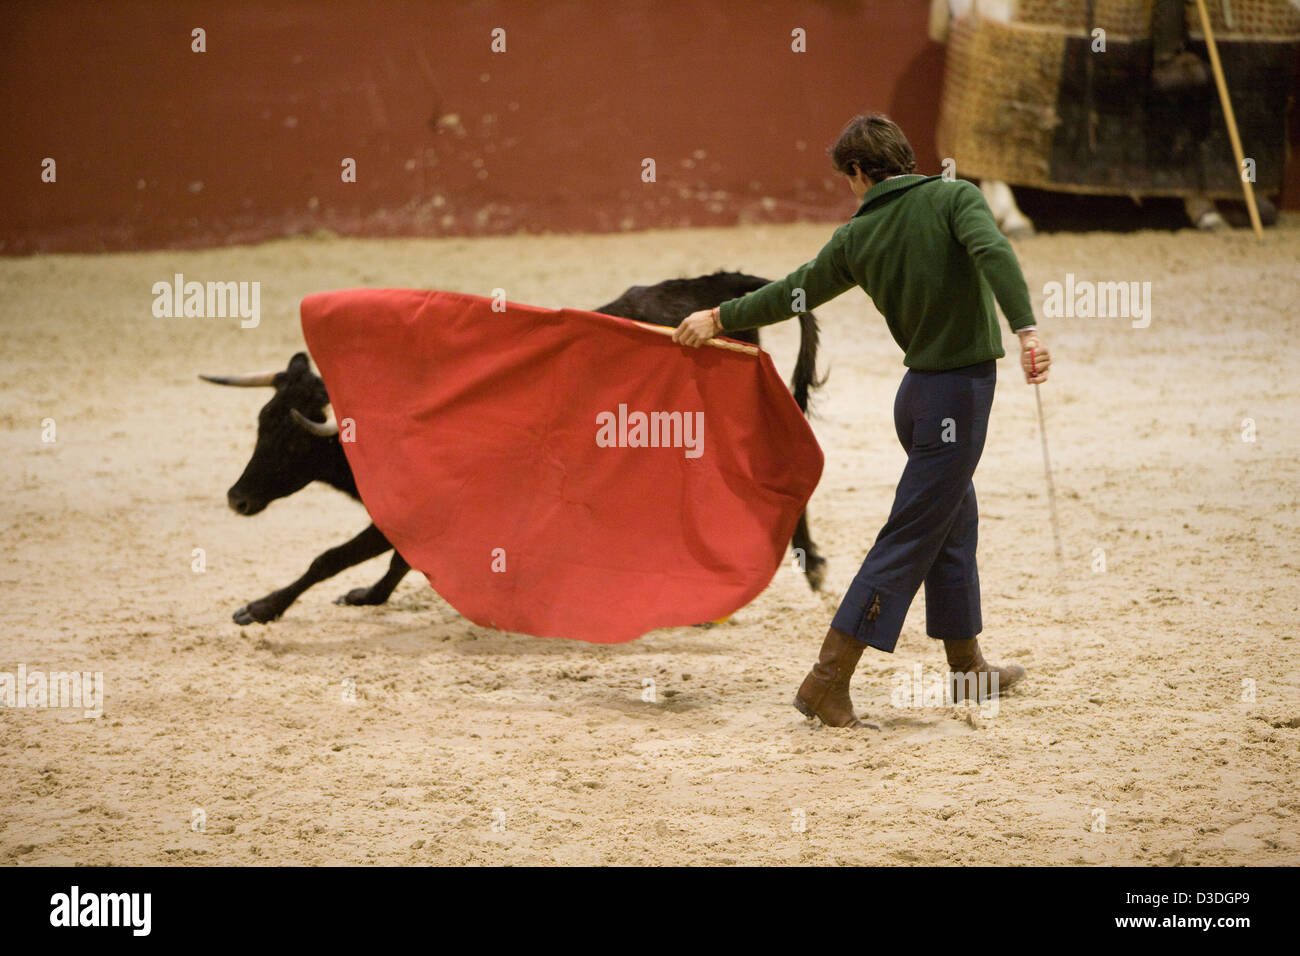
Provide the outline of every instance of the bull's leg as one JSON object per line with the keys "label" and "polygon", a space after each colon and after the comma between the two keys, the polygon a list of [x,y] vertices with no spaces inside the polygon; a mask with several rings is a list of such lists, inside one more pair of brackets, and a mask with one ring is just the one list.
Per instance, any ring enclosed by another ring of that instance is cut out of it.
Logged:
{"label": "bull's leg", "polygon": [[392,547],[379,529],[372,524],[348,542],[324,552],[313,561],[304,575],[288,586],[246,605],[235,612],[233,618],[237,624],[267,623],[279,617],[308,588],[344,570],[383,553]]}
{"label": "bull's leg", "polygon": [[389,569],[381,579],[371,586],[352,589],[334,602],[341,605],[381,605],[389,599],[393,591],[410,569],[410,565],[394,550]]}
{"label": "bull's leg", "polygon": [[800,516],[791,543],[796,555],[802,555],[804,573],[812,591],[820,591],[824,580],[826,560],[820,554],[811,538],[807,522],[807,514],[806,509]]}
{"label": "bull's leg", "polygon": [[981,180],[980,188],[1001,231],[1010,238],[1021,238],[1035,234],[1032,222],[1020,211],[1010,188],[1005,182],[994,180]]}
{"label": "bull's leg", "polygon": [[1199,230],[1217,232],[1227,229],[1228,225],[1216,208],[1215,203],[1206,196],[1201,194],[1184,197],[1184,206],[1187,216]]}

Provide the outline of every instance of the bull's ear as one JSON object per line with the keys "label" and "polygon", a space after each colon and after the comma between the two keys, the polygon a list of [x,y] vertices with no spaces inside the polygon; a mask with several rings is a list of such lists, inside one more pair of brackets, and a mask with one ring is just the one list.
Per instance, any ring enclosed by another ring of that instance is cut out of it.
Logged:
{"label": "bull's ear", "polygon": [[291,359],[288,366],[288,372],[298,374],[309,371],[310,367],[308,355],[304,352],[297,352]]}

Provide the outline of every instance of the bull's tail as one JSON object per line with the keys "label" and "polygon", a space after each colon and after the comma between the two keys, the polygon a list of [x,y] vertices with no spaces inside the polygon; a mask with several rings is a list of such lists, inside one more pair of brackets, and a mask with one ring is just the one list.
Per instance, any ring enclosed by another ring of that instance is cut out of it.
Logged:
{"label": "bull's tail", "polygon": [[801,411],[808,415],[811,391],[822,386],[826,380],[825,376],[817,378],[817,361],[820,336],[818,323],[814,314],[810,312],[798,315],[801,333],[800,346],[790,385],[794,398]]}

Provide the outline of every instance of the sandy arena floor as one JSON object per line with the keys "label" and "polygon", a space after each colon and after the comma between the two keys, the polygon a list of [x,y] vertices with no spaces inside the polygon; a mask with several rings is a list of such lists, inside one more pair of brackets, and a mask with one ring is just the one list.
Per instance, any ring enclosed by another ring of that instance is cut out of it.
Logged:
{"label": "sandy arena floor", "polygon": [[[1043,390],[1066,549],[1064,569],[1055,569],[1033,395],[1005,358],[979,486],[986,651],[1029,668],[1030,678],[992,714],[890,704],[895,673],[942,666],[942,650],[923,635],[923,601],[914,606],[896,656],[869,651],[854,682],[856,704],[884,726],[877,734],[813,727],[789,706],[795,686],[813,660],[833,606],[885,517],[903,460],[890,420],[901,355],[861,292],[821,308],[828,379],[814,424],[828,463],[811,508],[814,533],[831,561],[825,602],[789,568],[725,626],[658,631],[626,646],[598,646],[501,634],[470,625],[413,574],[384,608],[338,608],[335,596],[379,577],[387,563],[376,559],[309,592],[276,624],[238,628],[229,617],[238,606],[294,579],[317,553],[365,527],[363,508],[326,487],[313,487],[251,519],[228,511],[223,497],[248,460],[265,391],[211,388],[194,375],[282,366],[301,345],[296,302],[310,291],[368,284],[489,292],[540,305],[596,306],[633,284],[732,267],[775,278],[814,255],[832,227],[794,226],[596,236],[419,241],[345,241],[324,237],[207,251],[0,260],[0,450],[4,463],[0,669],[102,671],[108,689],[102,718],[62,709],[0,709],[0,862],[30,864],[485,863],[1300,864],[1300,505],[1300,359],[1296,344],[1300,217],[1291,215],[1258,246],[1247,232],[1045,235],[1017,243],[1037,305],[1045,282],[1078,278],[1153,282],[1151,327],[1133,330],[1128,319],[1061,319],[1044,325],[1058,364]],[[263,323],[251,331],[228,319],[154,319],[151,286],[178,271],[188,278],[261,281]],[[778,367],[790,368],[797,333],[792,322],[767,333]],[[207,573],[191,571],[192,549],[206,549]],[[55,419],[57,442],[41,442],[44,418]],[[656,681],[657,702],[642,701],[643,678]]]}

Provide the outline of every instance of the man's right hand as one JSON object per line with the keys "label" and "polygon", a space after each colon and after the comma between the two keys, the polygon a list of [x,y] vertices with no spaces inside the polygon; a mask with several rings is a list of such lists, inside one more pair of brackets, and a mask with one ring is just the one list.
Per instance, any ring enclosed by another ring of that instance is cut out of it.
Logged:
{"label": "man's right hand", "polygon": [[718,308],[694,312],[685,318],[673,332],[673,341],[691,347],[698,348],[721,331],[721,327]]}
{"label": "man's right hand", "polygon": [[1042,345],[1037,329],[1019,333],[1021,349],[1021,366],[1028,384],[1039,384],[1046,381],[1051,362],[1050,352]]}

